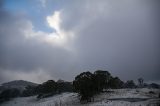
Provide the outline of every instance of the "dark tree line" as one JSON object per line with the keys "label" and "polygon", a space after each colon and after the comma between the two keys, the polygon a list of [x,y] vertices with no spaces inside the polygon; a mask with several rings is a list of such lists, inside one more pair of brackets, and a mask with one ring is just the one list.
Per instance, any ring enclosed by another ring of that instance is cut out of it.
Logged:
{"label": "dark tree line", "polygon": [[88,102],[92,100],[94,95],[95,95],[106,90],[107,89],[112,88],[116,89],[118,88],[122,88],[124,84],[123,81],[122,81],[117,77],[115,77],[111,76],[111,75],[108,71],[98,70],[96,71],[92,74],[91,72],[84,72],[76,76],[74,82],[73,80],[73,85],[75,92],[79,93],[80,97],[81,97],[80,100],[82,101],[86,100]]}
{"label": "dark tree line", "polygon": [[6,89],[0,93],[0,103],[11,99],[11,98],[18,97],[20,95],[20,91],[18,89],[14,88],[12,89]]}
{"label": "dark tree line", "polygon": [[41,84],[40,84],[37,86],[28,86],[23,90],[18,89],[14,88],[10,88],[6,89],[1,92],[0,93],[0,103],[11,99],[17,97],[25,97],[37,95],[37,97],[38,99],[47,97],[52,96],[56,94],[58,94],[64,92],[71,92],[73,91],[72,87],[72,83],[70,82],[60,81],[59,83],[58,81],[56,82],[53,80],[49,80],[45,82]]}
{"label": "dark tree line", "polygon": [[[144,87],[143,79],[141,78],[138,79],[139,85],[139,86],[136,85],[133,80],[129,80],[125,82],[124,82],[120,79],[117,77],[113,77],[108,71],[98,70],[93,73],[89,72],[90,71],[80,73],[80,74],[76,76],[74,81],[72,83],[70,82],[66,82],[62,80],[58,80],[56,83],[54,80],[49,80],[37,86],[28,86],[22,91],[14,88],[10,89],[6,89],[1,92],[0,93],[0,102],[11,99],[12,98],[20,96],[25,97],[36,95],[37,95],[37,98],[43,98],[51,96],[64,92],[77,92],[80,96],[80,100],[89,102],[94,100],[93,96],[102,92],[107,92],[108,89],[112,89],[129,88]],[[155,84],[153,84],[149,86],[153,87],[158,88],[159,86]]]}
{"label": "dark tree line", "polygon": [[58,80],[56,83],[54,80],[49,80],[37,86],[27,86],[23,91],[16,89],[7,89],[1,92],[0,95],[0,101],[8,100],[11,98],[17,97],[19,96],[26,97],[30,96],[37,95],[37,99],[38,97],[39,99],[51,96],[64,92],[71,92],[73,91],[79,93],[81,101],[89,101],[93,100],[94,95],[104,92],[108,89],[112,89],[127,88],[135,88],[136,86],[133,81],[134,80],[130,80],[125,83],[122,81],[117,77],[113,77],[108,71],[98,70],[93,73],[89,72],[90,71],[81,73],[74,78],[76,79],[72,82],[74,83],[68,82],[66,82],[62,80]]}
{"label": "dark tree line", "polygon": [[54,80],[49,80],[41,84],[36,87],[34,92],[38,95],[37,98],[42,98],[52,96],[56,94],[58,94],[64,92],[72,92],[72,84],[69,82],[61,81],[63,82],[57,82],[59,81],[55,82]]}

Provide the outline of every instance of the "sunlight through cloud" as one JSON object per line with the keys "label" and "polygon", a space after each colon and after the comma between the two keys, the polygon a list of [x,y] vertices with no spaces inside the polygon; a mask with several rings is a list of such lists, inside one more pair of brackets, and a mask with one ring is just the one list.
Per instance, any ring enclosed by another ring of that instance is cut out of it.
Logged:
{"label": "sunlight through cloud", "polygon": [[51,27],[53,30],[53,32],[49,33],[41,31],[36,31],[35,32],[34,27],[31,22],[27,22],[27,30],[23,31],[24,34],[27,39],[35,39],[40,41],[41,42],[49,44],[55,46],[59,46],[65,49],[71,50],[71,49],[68,44],[69,42],[73,37],[73,32],[71,31],[67,31],[62,28],[61,27],[62,21],[60,17],[61,13],[61,11],[56,11],[52,14],[54,15],[48,16],[46,17],[46,21],[49,27]]}

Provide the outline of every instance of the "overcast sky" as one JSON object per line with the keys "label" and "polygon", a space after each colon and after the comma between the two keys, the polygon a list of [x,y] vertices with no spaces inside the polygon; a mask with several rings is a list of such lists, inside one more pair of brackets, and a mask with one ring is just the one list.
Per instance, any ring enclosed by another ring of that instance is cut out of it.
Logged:
{"label": "overcast sky", "polygon": [[76,75],[87,70],[93,72],[99,69],[109,71],[113,76],[117,76],[125,81],[129,79],[135,80],[140,77],[143,77],[146,82],[155,81],[160,81],[160,29],[159,22],[160,16],[159,6],[160,2],[157,0],[86,0],[0,0],[0,83],[1,83],[13,80],[25,80],[40,83],[50,79],[56,80],[61,79],[69,81],[72,81]]}

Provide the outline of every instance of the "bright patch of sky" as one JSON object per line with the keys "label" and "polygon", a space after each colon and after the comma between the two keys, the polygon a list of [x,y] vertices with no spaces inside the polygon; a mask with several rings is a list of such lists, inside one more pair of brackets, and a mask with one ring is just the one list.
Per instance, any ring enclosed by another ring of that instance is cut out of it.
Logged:
{"label": "bright patch of sky", "polygon": [[51,14],[56,10],[54,9],[58,9],[58,7],[53,5],[51,6],[46,6],[47,4],[47,2],[44,3],[46,3],[45,8],[41,1],[37,0],[6,0],[5,3],[4,8],[10,12],[14,14],[22,15],[23,16],[30,20],[34,26],[34,30],[39,31],[39,30],[41,31],[48,32],[52,32],[55,30],[51,28],[50,28],[46,20],[46,17]]}

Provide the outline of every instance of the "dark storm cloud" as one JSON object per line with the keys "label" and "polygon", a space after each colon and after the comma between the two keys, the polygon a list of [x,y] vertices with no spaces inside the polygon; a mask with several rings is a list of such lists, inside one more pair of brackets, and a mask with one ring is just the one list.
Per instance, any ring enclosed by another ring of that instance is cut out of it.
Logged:
{"label": "dark storm cloud", "polygon": [[[97,69],[102,69],[110,71],[113,75],[117,75],[124,80],[131,79],[136,79],[143,76],[146,81],[155,80],[159,80],[160,71],[160,67],[159,30],[159,21],[158,16],[159,8],[156,2],[127,0],[116,1],[103,0],[99,1],[97,0],[90,2],[90,0],[84,1],[73,1],[65,4],[61,7],[61,17],[60,15],[62,21],[61,26],[65,31],[73,31],[75,35],[74,36],[73,40],[68,43],[72,51],[70,51],[62,47],[54,45],[47,44],[36,39],[37,38],[26,39],[24,32],[32,30],[32,23],[25,16],[13,14],[5,10],[0,1],[0,71],[0,81],[2,82],[15,79],[23,78],[19,76],[24,76],[25,80],[44,81],[42,77],[46,77],[45,80],[51,78],[55,79],[62,78],[66,80],[73,80],[74,76],[79,73],[83,71],[94,71]],[[36,70],[43,70],[41,72]]]}
{"label": "dark storm cloud", "polygon": [[[159,14],[159,10],[158,5],[156,8],[157,2],[141,1],[132,1],[134,0],[129,1],[123,0],[118,2],[112,1],[102,1],[104,0],[98,2],[94,1],[91,3],[87,4],[79,5],[78,6],[75,4],[81,4],[76,2],[74,5],[76,8],[72,11],[70,11],[72,7],[68,8],[64,12],[64,14],[71,14],[66,19],[67,21],[63,25],[68,28],[78,30],[77,37],[75,41],[75,47],[79,54],[80,67],[78,69],[84,70],[89,69],[94,70],[99,68],[106,69],[110,70],[114,75],[119,75],[123,80],[130,79],[135,79],[139,77],[143,77],[147,80],[159,80],[160,71],[160,59],[159,52],[160,54],[159,43],[159,28],[157,24],[160,20],[155,20]],[[82,22],[87,23],[82,27],[86,28],[78,29],[73,28],[81,28],[80,26]],[[91,23],[90,21],[94,16],[96,12],[96,17]],[[99,5],[103,7],[95,8],[95,3],[97,7]],[[86,9],[87,5],[91,10]],[[77,21],[73,21],[72,19],[77,19]],[[85,9],[85,11],[80,11]]]}

